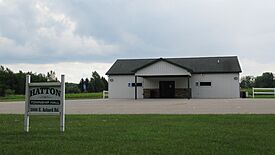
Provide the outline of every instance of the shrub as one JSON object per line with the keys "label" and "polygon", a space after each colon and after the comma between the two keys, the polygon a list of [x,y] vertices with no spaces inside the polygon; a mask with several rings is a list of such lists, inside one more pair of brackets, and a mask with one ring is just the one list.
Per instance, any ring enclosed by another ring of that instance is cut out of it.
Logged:
{"label": "shrub", "polygon": [[81,92],[77,84],[70,83],[66,83],[65,93],[67,94],[70,93],[68,94],[75,93],[80,93]]}
{"label": "shrub", "polygon": [[15,94],[15,90],[10,89],[6,89],[5,92],[5,96],[14,95]]}

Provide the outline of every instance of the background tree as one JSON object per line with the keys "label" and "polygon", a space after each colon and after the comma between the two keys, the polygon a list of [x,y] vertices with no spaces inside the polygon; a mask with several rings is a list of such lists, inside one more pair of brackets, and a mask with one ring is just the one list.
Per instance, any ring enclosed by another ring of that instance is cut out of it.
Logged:
{"label": "background tree", "polygon": [[103,77],[102,76],[101,81],[102,81],[104,85],[103,90],[108,90],[108,81]]}
{"label": "background tree", "polygon": [[92,77],[94,80],[93,79],[94,85],[93,83],[94,87],[94,91],[96,92],[100,92],[103,91],[104,87],[104,84],[102,80],[101,79],[100,75],[95,71],[92,73]]}
{"label": "background tree", "polygon": [[47,73],[47,81],[57,81],[57,79],[55,71],[50,70],[52,71],[48,72]]}
{"label": "background tree", "polygon": [[16,94],[25,94],[25,83],[26,73],[24,73],[21,71],[18,72],[20,73],[15,74],[16,78],[14,79],[16,79],[15,84],[16,82],[15,93]]}
{"label": "background tree", "polygon": [[270,88],[275,87],[274,82],[274,78],[273,74],[269,72],[266,72],[261,75],[263,76],[260,76],[256,77],[255,82],[255,87],[264,88]]}
{"label": "background tree", "polygon": [[83,88],[84,86],[84,92],[88,92],[89,90],[89,79],[87,77],[84,82]]}
{"label": "background tree", "polygon": [[[91,76],[90,81],[87,77],[84,81],[83,78],[81,80],[79,84],[79,86],[83,86],[83,84],[86,84],[87,90],[87,92],[102,92],[103,90],[107,90],[108,88],[108,84],[107,80],[103,77],[102,77],[101,77],[96,71],[92,72],[92,78]],[[85,90],[81,90],[82,93]]]}
{"label": "background tree", "polygon": [[[26,75],[31,75],[31,82],[42,82],[53,81],[57,81],[56,75],[54,71],[47,72],[47,75],[43,74],[39,73],[40,74],[29,72],[25,72],[19,71],[18,73],[14,73],[13,71],[8,68],[3,67],[5,66],[0,66],[0,96],[2,96],[14,94],[25,94],[25,87]],[[101,77],[95,70],[93,73],[92,71],[92,76],[89,81],[88,77],[84,80],[83,78],[81,79],[79,84],[67,83],[66,84],[66,90],[65,88],[66,93],[75,93],[84,92],[83,86],[85,83],[87,92],[101,92],[108,89],[108,84],[107,80],[103,77]]]}
{"label": "background tree", "polygon": [[254,83],[255,79],[253,76],[245,76],[241,78],[241,80],[240,87],[243,88],[250,88],[254,87]]}
{"label": "background tree", "polygon": [[83,87],[84,83],[84,79],[83,78],[80,80],[79,87],[80,91],[83,92],[84,92],[84,88]]}
{"label": "background tree", "polygon": [[12,72],[9,68],[6,68],[2,66],[0,66],[0,96],[2,96],[14,94],[24,94],[25,92],[25,79],[27,74],[31,75],[31,81],[34,82],[43,82],[47,81],[47,77],[46,76],[42,74],[38,74],[30,72],[24,73],[21,71],[20,71],[17,73]]}
{"label": "background tree", "polygon": [[65,93],[80,93],[81,92],[79,88],[78,84],[72,83],[65,83]]}
{"label": "background tree", "polygon": [[93,78],[91,76],[89,84],[89,91],[91,92],[95,92],[95,83]]}

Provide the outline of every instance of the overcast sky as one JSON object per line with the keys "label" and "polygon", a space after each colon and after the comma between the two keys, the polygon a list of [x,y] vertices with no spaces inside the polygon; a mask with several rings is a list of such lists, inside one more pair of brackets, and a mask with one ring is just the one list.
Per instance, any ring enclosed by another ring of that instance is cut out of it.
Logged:
{"label": "overcast sky", "polygon": [[21,70],[45,73],[50,70],[55,70],[58,75],[65,72],[68,82],[79,82],[81,77],[91,77],[91,72],[96,70],[103,76],[115,60],[119,58],[143,58],[209,56],[221,56],[234,55],[238,56],[243,70],[242,75],[259,75],[265,71],[275,72],[275,0],[269,0],[260,1],[256,0],[57,0],[0,0],[0,64],[10,68],[15,71]]}

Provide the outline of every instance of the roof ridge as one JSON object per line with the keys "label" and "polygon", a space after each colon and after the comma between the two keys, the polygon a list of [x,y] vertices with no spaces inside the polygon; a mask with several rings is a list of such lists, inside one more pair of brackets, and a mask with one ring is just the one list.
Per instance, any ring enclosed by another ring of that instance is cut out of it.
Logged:
{"label": "roof ridge", "polygon": [[155,60],[159,58],[151,58],[145,59],[147,58],[137,59],[131,59],[133,58],[127,59],[128,58],[124,59],[116,59],[119,60]]}
{"label": "roof ridge", "polygon": [[164,58],[166,57],[151,58],[139,58],[135,59],[131,58],[127,59],[129,58],[117,59],[118,60],[122,61],[133,60],[151,60],[166,59],[192,59],[207,58],[235,58],[239,56],[196,56],[198,57],[194,56],[196,57],[170,57]]}
{"label": "roof ridge", "polygon": [[206,58],[235,58],[239,56],[198,56],[196,57],[184,57],[178,58],[180,57],[176,58],[164,58],[167,59],[191,59]]}

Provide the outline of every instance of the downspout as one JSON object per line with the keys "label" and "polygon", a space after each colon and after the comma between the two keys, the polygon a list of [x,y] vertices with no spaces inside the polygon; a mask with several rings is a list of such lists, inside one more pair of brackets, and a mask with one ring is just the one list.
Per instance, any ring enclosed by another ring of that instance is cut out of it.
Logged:
{"label": "downspout", "polygon": [[135,101],[137,98],[137,76],[135,76]]}
{"label": "downspout", "polygon": [[188,99],[192,98],[191,97],[191,93],[192,91],[190,89],[190,76],[188,76],[188,91],[190,91],[188,95]]}

